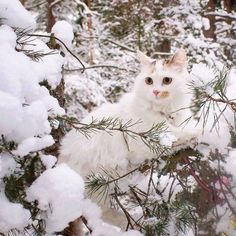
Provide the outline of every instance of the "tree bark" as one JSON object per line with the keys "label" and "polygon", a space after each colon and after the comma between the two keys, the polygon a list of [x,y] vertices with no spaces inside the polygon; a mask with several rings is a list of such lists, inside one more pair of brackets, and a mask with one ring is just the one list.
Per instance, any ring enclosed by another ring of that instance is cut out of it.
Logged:
{"label": "tree bark", "polygon": [[47,18],[47,27],[46,29],[48,33],[50,33],[52,28],[56,21],[54,16],[53,14],[52,7],[50,7],[50,4],[55,0],[47,0],[48,2]]}
{"label": "tree bark", "polygon": [[[90,65],[94,64],[93,51],[93,37],[92,20],[92,16],[90,12],[87,16],[87,23],[88,31],[90,39],[89,41],[88,56],[88,61]],[[87,0],[87,2],[86,2],[89,9],[91,9],[92,5],[92,0]]]}
{"label": "tree bark", "polygon": [[[206,38],[211,38],[215,40],[216,40],[215,29],[216,31],[216,26],[215,24],[216,20],[215,15],[207,15],[204,17],[208,18],[210,26],[211,27],[207,30],[203,30],[203,33]],[[217,0],[209,0],[208,4],[207,5],[204,10],[206,12],[204,13],[210,12],[214,12],[216,8],[216,6]]]}
{"label": "tree bark", "polygon": [[224,8],[228,13],[232,12],[233,2],[233,0],[223,0],[223,4]]}
{"label": "tree bark", "polygon": [[21,4],[24,6],[26,2],[26,0],[20,0]]}

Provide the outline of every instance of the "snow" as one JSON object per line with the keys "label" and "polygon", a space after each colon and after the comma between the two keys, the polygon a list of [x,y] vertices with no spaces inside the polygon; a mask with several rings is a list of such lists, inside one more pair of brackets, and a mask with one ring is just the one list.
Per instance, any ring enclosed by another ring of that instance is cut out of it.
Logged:
{"label": "snow", "polygon": [[[48,83],[54,88],[60,83],[61,77],[61,67],[63,63],[63,58],[59,55],[51,55],[46,58],[51,58],[38,63],[34,62],[21,52],[17,52],[15,49],[15,42],[16,36],[12,29],[3,25],[0,30],[5,36],[0,38],[1,42],[0,47],[1,52],[0,59],[0,69],[1,73],[0,82],[0,105],[1,111],[0,130],[0,134],[5,135],[7,140],[12,140],[18,142],[22,142],[26,139],[36,136],[43,136],[47,135],[52,131],[48,120],[48,116],[54,114],[64,114],[64,110],[59,105],[57,100],[50,95],[48,90],[45,86],[40,86],[39,82],[48,79]],[[42,45],[42,50],[46,48],[49,50],[45,43],[37,39],[34,44],[37,51]],[[41,144],[42,148],[53,143],[44,137],[45,145]],[[29,151],[38,149],[38,147],[33,148],[31,147]],[[38,145],[37,141],[34,145]]]}
{"label": "snow", "polygon": [[[198,143],[208,143],[209,147],[200,144],[199,148],[205,155],[209,154],[209,150],[214,152],[217,148],[222,154],[228,154],[228,147],[231,138],[230,131],[229,123],[232,123],[234,118],[234,114],[230,108],[226,109],[223,116],[221,113],[224,110],[225,106],[223,103],[220,103],[216,106],[210,105],[210,102],[208,101],[205,106],[202,107],[199,112],[200,121],[197,127],[201,127],[203,129],[202,133],[198,138]],[[199,87],[203,87],[205,92],[216,99],[220,98],[214,90],[210,82],[214,81],[217,75],[214,68],[206,65],[202,63],[198,64],[194,64],[191,73],[191,80],[195,86]],[[222,69],[222,64],[218,62],[218,67]],[[208,117],[205,121],[203,117]],[[216,117],[218,117],[216,124]],[[221,138],[224,137],[224,139]]]}
{"label": "snow", "polygon": [[1,184],[1,179],[6,176],[8,176],[13,173],[14,169],[15,169],[17,164],[16,163],[14,159],[13,160],[12,156],[6,153],[0,153],[0,182]]}
{"label": "snow", "polygon": [[0,27],[0,41],[1,45],[3,43],[8,43],[13,47],[15,47],[16,41],[17,38],[15,33],[13,32],[12,28],[11,28],[7,25],[3,25],[1,26]]}
{"label": "snow", "polygon": [[[52,28],[51,32],[53,33],[55,37],[59,38],[68,48],[71,48],[72,46],[72,41],[74,37],[73,28],[71,24],[64,20],[60,21],[57,21]],[[58,42],[62,47],[63,49],[63,45],[59,42]],[[66,51],[65,48],[64,51]]]}
{"label": "snow", "polygon": [[42,173],[40,177],[31,185],[27,191],[27,199],[30,201],[38,201],[40,210],[47,212],[44,217],[46,224],[46,232],[49,233],[58,232],[67,227],[69,222],[73,221],[83,215],[87,221],[89,226],[93,231],[93,236],[100,236],[102,235],[107,236],[111,235],[116,236],[141,236],[142,234],[137,231],[132,230],[127,232],[122,233],[113,226],[103,222],[101,218],[101,211],[99,207],[89,199],[84,199],[84,183],[82,178],[65,164],[59,164],[59,165]]}
{"label": "snow", "polygon": [[210,82],[214,80],[215,78],[215,76],[214,69],[207,65],[203,63],[198,63],[200,64],[194,64],[191,71],[191,81],[195,82],[194,83],[194,85],[199,86],[205,85]]}
{"label": "snow", "polygon": [[59,84],[61,80],[62,65],[65,62],[63,57],[57,52],[52,52],[45,43],[41,40],[35,38],[33,41],[33,44],[26,45],[25,48],[27,50],[39,51],[40,53],[49,54],[48,56],[43,56],[45,57],[41,58],[40,62],[36,61],[31,61],[31,67],[32,69],[37,75],[38,82],[42,82],[46,80],[52,88],[53,89],[55,89]]}
{"label": "snow", "polygon": [[0,193],[0,210],[1,208],[0,215],[0,229],[1,233],[6,233],[10,230],[15,228],[19,230],[21,230],[29,224],[29,221],[31,216],[29,211],[25,209],[24,209],[22,205],[17,203],[12,203],[8,201],[5,195],[1,192]]}
{"label": "snow", "polygon": [[48,169],[52,168],[56,163],[57,161],[57,157],[52,155],[42,155],[44,154],[40,155],[40,158],[44,166]]}
{"label": "snow", "polygon": [[27,28],[35,28],[36,26],[36,22],[34,18],[32,16],[22,5],[19,0],[1,0],[0,3],[0,13],[1,19],[3,22],[3,23],[8,25],[12,27]]}
{"label": "snow", "polygon": [[84,184],[82,179],[77,173],[72,170],[65,164],[61,164],[54,168],[46,170],[30,187],[27,192],[28,200],[31,201],[37,200],[39,204],[40,209],[47,212],[46,223],[46,231],[49,233],[58,232],[62,230],[68,226],[68,223],[80,217],[82,213],[82,202],[84,190]]}
{"label": "snow", "polygon": [[[21,120],[20,117],[21,117],[23,112],[21,104],[18,99],[11,95],[11,94],[0,91],[0,104],[1,114],[0,129],[0,133],[6,135],[10,133],[15,129],[16,129],[18,125],[19,125]],[[14,117],[14,119],[9,119],[9,117]]]}
{"label": "snow", "polygon": [[210,28],[210,23],[208,18],[203,17],[202,19],[202,23],[204,28],[204,30],[209,30]]}
{"label": "snow", "polygon": [[171,147],[174,142],[178,140],[177,139],[172,133],[164,132],[160,134],[160,144],[168,147]]}
{"label": "snow", "polygon": [[19,144],[17,148],[14,152],[14,154],[22,157],[27,155],[31,152],[35,152],[43,149],[54,144],[54,141],[51,135],[45,135],[45,136],[41,138],[35,137],[31,137],[26,139],[21,143]]}
{"label": "snow", "polygon": [[65,93],[70,106],[67,107],[67,114],[71,115],[72,114],[76,114],[76,117],[81,118],[88,114],[88,112],[85,108],[89,110],[89,106],[92,104],[99,106],[103,103],[105,103],[106,99],[104,98],[105,94],[104,90],[98,85],[97,81],[93,81],[89,76],[91,74],[86,74],[86,72],[83,74],[81,74],[66,76],[65,81]]}
{"label": "snow", "polygon": [[[7,233],[10,229],[18,230],[22,230],[31,223],[31,213],[20,204],[9,202],[4,194],[5,188],[2,178],[12,175],[15,170],[19,171],[19,166],[13,158],[20,158],[33,152],[40,151],[45,148],[52,145],[54,141],[51,135],[51,127],[49,121],[49,116],[61,115],[65,112],[59,105],[58,101],[50,95],[49,90],[44,86],[39,83],[45,81],[54,89],[61,81],[61,70],[64,60],[58,53],[46,56],[41,60],[35,62],[29,57],[22,52],[18,52],[19,49],[36,51],[47,54],[52,52],[43,41],[36,39],[24,47],[16,42],[17,36],[11,27],[15,27],[31,29],[35,27],[35,21],[28,11],[27,12],[18,0],[0,0],[0,15],[3,25],[0,26],[0,48],[1,52],[0,57],[0,107],[1,111],[0,128],[0,135],[4,136],[6,142],[14,141],[17,148],[10,153],[7,153],[1,150],[0,159],[0,233]],[[47,168],[51,168],[55,161],[50,155],[47,161],[43,161]]]}
{"label": "snow", "polygon": [[236,149],[234,149],[230,151],[229,155],[226,160],[228,161],[226,163],[222,163],[222,166],[224,166],[225,170],[229,173],[235,178],[235,183],[236,181],[236,171],[235,173],[236,167]]}
{"label": "snow", "polygon": [[191,34],[189,34],[189,36],[185,39],[185,43],[188,44],[190,44],[194,49],[198,49],[199,47],[202,48],[208,48],[208,44],[200,39],[196,38]]}

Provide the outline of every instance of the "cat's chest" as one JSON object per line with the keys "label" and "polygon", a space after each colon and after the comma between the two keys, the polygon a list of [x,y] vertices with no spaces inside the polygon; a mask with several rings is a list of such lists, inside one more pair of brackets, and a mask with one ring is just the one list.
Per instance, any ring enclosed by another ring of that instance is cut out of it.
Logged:
{"label": "cat's chest", "polygon": [[157,123],[165,122],[168,124],[174,125],[175,126],[178,115],[179,114],[172,114],[165,111],[161,111],[155,112],[151,111],[142,111],[136,110],[132,112],[126,114],[126,119],[124,120],[131,120],[135,122],[138,121],[140,121],[138,125],[137,124],[135,129],[139,131],[146,131],[151,128],[154,124],[159,124]]}

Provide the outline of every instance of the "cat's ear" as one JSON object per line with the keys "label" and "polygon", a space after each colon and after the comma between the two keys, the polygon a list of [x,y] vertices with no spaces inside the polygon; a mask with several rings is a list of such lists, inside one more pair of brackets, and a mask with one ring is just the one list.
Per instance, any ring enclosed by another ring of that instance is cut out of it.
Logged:
{"label": "cat's ear", "polygon": [[146,67],[151,67],[155,66],[155,63],[156,61],[147,56],[142,52],[138,50],[137,51],[137,56],[139,61],[141,65],[141,66]]}
{"label": "cat's ear", "polygon": [[180,71],[182,71],[187,68],[187,57],[186,53],[184,49],[178,49],[171,59],[166,62],[167,66],[172,67],[177,70]]}

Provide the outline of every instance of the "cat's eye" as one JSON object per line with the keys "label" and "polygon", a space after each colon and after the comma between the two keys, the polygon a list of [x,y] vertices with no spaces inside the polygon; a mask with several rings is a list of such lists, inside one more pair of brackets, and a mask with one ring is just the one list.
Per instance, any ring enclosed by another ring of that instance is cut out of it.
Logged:
{"label": "cat's eye", "polygon": [[153,84],[153,79],[149,77],[145,78],[145,80],[146,84],[150,85]]}
{"label": "cat's eye", "polygon": [[164,77],[162,83],[166,85],[168,85],[172,82],[172,78],[170,77]]}

